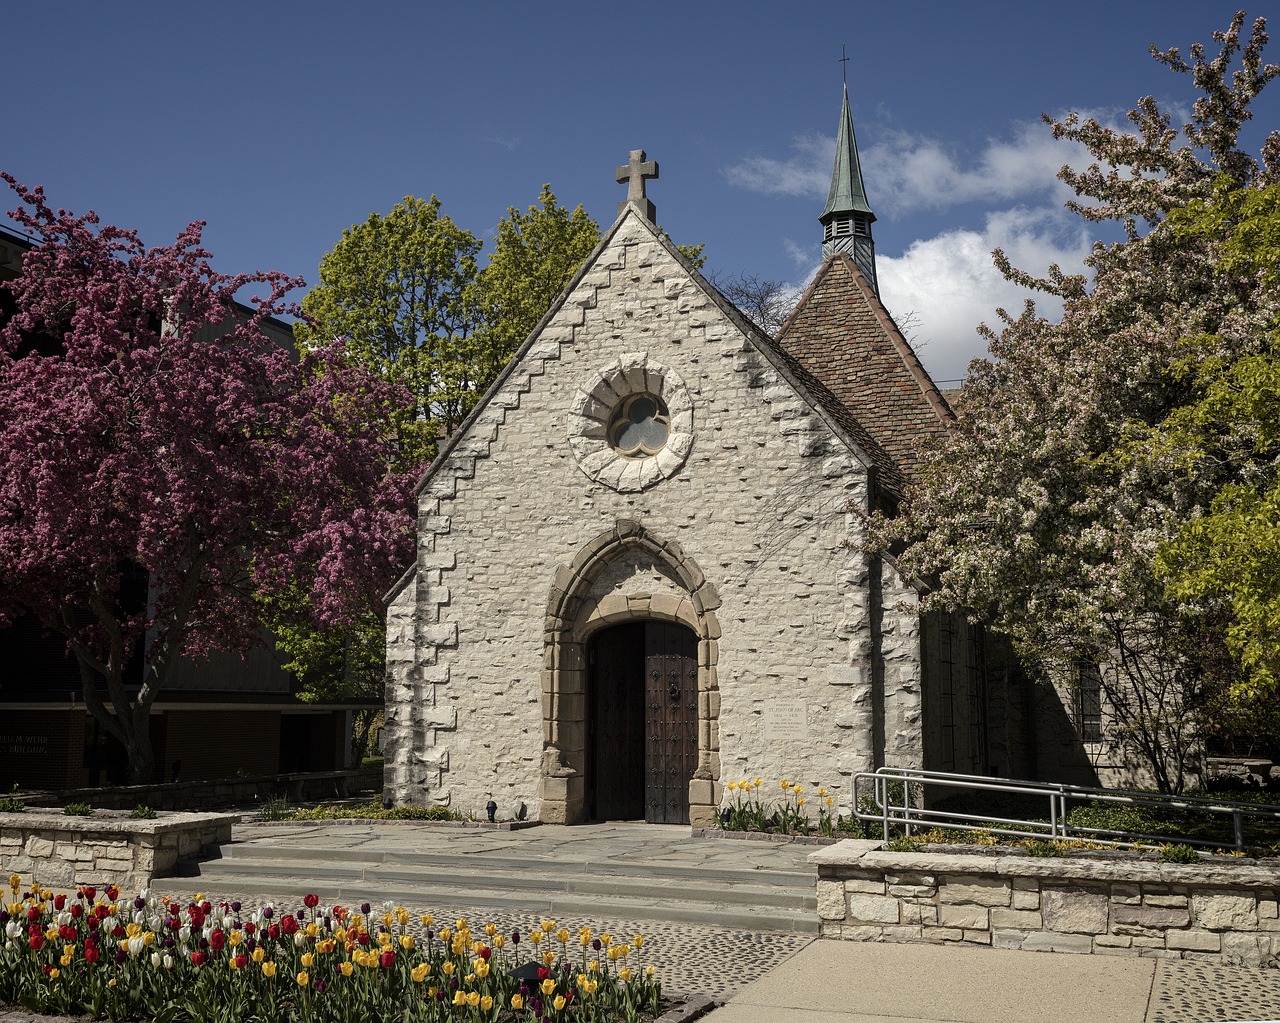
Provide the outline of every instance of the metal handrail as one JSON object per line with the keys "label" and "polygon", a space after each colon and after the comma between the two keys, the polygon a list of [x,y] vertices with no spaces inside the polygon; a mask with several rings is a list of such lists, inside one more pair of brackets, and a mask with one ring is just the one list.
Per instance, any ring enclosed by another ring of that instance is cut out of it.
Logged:
{"label": "metal handrail", "polygon": [[[864,822],[881,822],[885,841],[889,841],[891,825],[901,825],[907,835],[922,826],[989,832],[1014,837],[1087,840],[1099,844],[1130,847],[1149,842],[1178,842],[1206,847],[1221,847],[1223,843],[1184,836],[1155,834],[1069,824],[1068,800],[1192,810],[1232,818],[1234,849],[1244,850],[1243,825],[1245,817],[1280,821],[1280,807],[1195,796],[1174,796],[1130,790],[1107,789],[1091,786],[1006,779],[906,768],[883,768],[853,775],[853,814]],[[924,786],[996,792],[1006,794],[1044,796],[1047,801],[1047,821],[984,815],[912,805],[912,788],[919,788],[922,796]],[[859,782],[870,783],[876,812],[859,810]],[[901,801],[893,802],[891,786],[901,784]]]}

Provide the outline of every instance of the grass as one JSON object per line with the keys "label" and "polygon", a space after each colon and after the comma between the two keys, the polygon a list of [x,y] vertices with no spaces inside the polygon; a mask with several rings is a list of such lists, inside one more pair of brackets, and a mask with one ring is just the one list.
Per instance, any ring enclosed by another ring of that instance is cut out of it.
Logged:
{"label": "grass", "polygon": [[285,805],[274,816],[266,817],[266,806],[262,815],[264,819],[287,821],[314,821],[352,819],[383,820],[454,821],[467,820],[465,816],[444,806],[423,807],[407,806],[384,807],[376,800],[358,803],[323,803],[313,807],[288,809]]}

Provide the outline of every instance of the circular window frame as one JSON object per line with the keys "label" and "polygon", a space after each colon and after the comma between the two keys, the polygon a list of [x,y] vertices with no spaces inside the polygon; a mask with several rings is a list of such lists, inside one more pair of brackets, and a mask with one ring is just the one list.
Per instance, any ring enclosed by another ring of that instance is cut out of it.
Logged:
{"label": "circular window frame", "polygon": [[[590,377],[575,395],[568,419],[569,447],[580,470],[591,479],[619,492],[641,492],[675,475],[684,466],[693,445],[693,421],[692,398],[682,378],[674,370],[642,353],[625,353]],[[662,446],[651,452],[625,452],[613,446],[613,435],[625,410],[633,401],[646,395],[666,411],[667,436]]]}

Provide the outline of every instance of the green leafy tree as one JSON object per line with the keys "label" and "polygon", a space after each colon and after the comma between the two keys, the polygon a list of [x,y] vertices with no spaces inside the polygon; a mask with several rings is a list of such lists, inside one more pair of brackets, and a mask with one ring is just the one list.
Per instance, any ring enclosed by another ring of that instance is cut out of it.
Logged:
{"label": "green leafy tree", "polygon": [[[1217,607],[1177,599],[1157,569],[1157,554],[1203,504],[1204,486],[1177,458],[1150,457],[1150,430],[1186,401],[1189,389],[1173,370],[1188,336],[1248,334],[1255,321],[1253,284],[1221,269],[1218,234],[1181,231],[1168,215],[1194,202],[1212,200],[1219,174],[1248,189],[1261,180],[1258,162],[1237,145],[1252,100],[1278,70],[1260,61],[1267,34],[1261,20],[1242,44],[1243,15],[1214,37],[1220,48],[1210,58],[1197,43],[1185,60],[1177,49],[1152,54],[1173,71],[1191,76],[1200,94],[1181,133],[1149,97],[1129,114],[1134,130],[1125,133],[1073,115],[1051,123],[1055,136],[1081,143],[1097,161],[1083,170],[1064,168],[1060,176],[1080,196],[1068,206],[1089,222],[1115,221],[1124,229],[1123,241],[1096,244],[1088,261],[1094,282],[1052,268],[1043,280],[1016,269],[997,251],[996,262],[1008,278],[1061,298],[1065,310],[1057,323],[1038,316],[1032,302],[1016,317],[1000,311],[1000,330],[985,329],[991,359],[975,361],[957,406],[958,424],[927,456],[919,482],[898,519],[872,522],[872,541],[881,549],[898,547],[903,570],[933,583],[923,608],[965,609],[1007,634],[1026,663],[1043,675],[1068,685],[1080,657],[1099,662],[1112,725],[1127,754],[1144,762],[1162,791],[1181,791],[1189,777],[1222,635]],[[1275,173],[1280,141],[1265,146],[1266,175]]]}
{"label": "green leafy tree", "polygon": [[479,319],[471,300],[481,242],[442,213],[439,199],[424,200],[409,196],[384,215],[372,213],[367,221],[345,230],[337,246],[320,261],[319,284],[304,297],[301,309],[308,319],[295,325],[295,337],[306,351],[339,340],[348,357],[407,390],[413,400],[401,412],[396,423],[403,466],[422,465],[434,455],[439,438],[452,432],[463,420],[487,382],[477,374],[473,338]]}
{"label": "green leafy tree", "polygon": [[1170,216],[1170,223],[1189,241],[1221,238],[1218,263],[1222,273],[1248,289],[1248,301],[1243,301],[1233,329],[1201,333],[1185,338],[1171,371],[1189,390],[1189,400],[1172,411],[1148,441],[1150,457],[1171,461],[1212,493],[1160,552],[1156,560],[1174,599],[1221,606],[1227,615],[1226,641],[1243,669],[1230,693],[1232,706],[1243,730],[1280,738],[1274,723],[1280,665],[1280,297],[1280,183],[1250,188],[1225,173],[1218,179],[1212,199],[1194,203]]}
{"label": "green leafy tree", "polygon": [[580,205],[570,211],[560,206],[548,183],[543,185],[537,204],[523,212],[511,206],[497,228],[494,253],[473,288],[473,306],[481,312],[485,322],[476,351],[478,380],[487,388],[526,337],[531,333],[600,240],[600,229]]}

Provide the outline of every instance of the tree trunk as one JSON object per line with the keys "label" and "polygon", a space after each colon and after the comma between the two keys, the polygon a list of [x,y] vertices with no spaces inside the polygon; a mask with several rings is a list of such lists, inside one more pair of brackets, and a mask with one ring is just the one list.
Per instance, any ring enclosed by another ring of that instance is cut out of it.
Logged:
{"label": "tree trunk", "polygon": [[[149,708],[141,712],[130,715],[125,720],[132,718],[131,727],[126,726],[126,740],[125,745],[128,757],[126,776],[126,784],[134,785],[149,784],[155,780],[154,767],[154,753],[149,730]],[[137,725],[140,718],[142,726]]]}

